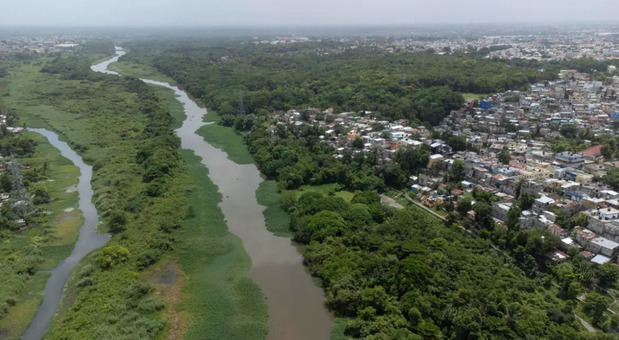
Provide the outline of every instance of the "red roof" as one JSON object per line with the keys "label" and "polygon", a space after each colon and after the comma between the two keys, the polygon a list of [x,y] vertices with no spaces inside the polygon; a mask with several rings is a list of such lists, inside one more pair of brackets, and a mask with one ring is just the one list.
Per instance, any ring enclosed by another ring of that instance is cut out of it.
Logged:
{"label": "red roof", "polygon": [[602,145],[595,145],[597,146],[593,146],[582,151],[582,153],[586,156],[597,156],[601,154],[601,149]]}

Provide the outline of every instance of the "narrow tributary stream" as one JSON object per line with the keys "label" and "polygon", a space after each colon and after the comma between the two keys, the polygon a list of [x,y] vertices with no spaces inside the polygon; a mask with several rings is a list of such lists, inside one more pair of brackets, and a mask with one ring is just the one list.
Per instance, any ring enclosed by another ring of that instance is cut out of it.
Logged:
{"label": "narrow tributary stream", "polygon": [[92,167],[84,163],[82,159],[67,143],[60,141],[57,134],[46,129],[30,128],[28,130],[38,133],[46,137],[50,143],[60,151],[62,156],[68,159],[81,170],[77,190],[79,194],[79,206],[84,218],[84,222],[80,228],[79,237],[71,254],[61,262],[53,269],[44,289],[44,298],[28,328],[22,336],[21,340],[37,340],[42,338],[49,327],[50,321],[57,309],[63,294],[64,287],[72,270],[81,259],[92,251],[103,246],[108,242],[110,235],[97,233],[96,228],[99,220],[96,208],[92,202],[93,192],[91,185],[92,173]]}

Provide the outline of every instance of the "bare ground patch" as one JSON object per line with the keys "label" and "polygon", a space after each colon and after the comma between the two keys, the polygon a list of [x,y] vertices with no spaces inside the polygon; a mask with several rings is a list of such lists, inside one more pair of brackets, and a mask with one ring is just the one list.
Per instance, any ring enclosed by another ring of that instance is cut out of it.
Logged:
{"label": "bare ground patch", "polygon": [[168,260],[156,266],[144,274],[147,281],[154,286],[156,295],[163,299],[166,303],[166,307],[163,312],[164,317],[168,320],[170,326],[167,339],[171,340],[178,340],[182,339],[188,327],[187,319],[185,313],[178,311],[177,308],[181,301],[184,284],[187,275],[182,271],[176,260]]}

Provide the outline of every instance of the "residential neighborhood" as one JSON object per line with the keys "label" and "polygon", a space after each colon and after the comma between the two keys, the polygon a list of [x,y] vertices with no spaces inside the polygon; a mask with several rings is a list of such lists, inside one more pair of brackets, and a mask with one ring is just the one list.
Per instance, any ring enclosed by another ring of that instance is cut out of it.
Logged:
{"label": "residential neighborhood", "polygon": [[[561,262],[569,258],[568,254],[579,253],[597,264],[609,262],[619,263],[619,191],[601,179],[614,176],[619,165],[618,159],[605,157],[605,148],[615,148],[619,122],[619,76],[611,72],[604,81],[591,79],[591,75],[573,70],[561,70],[558,80],[531,85],[530,91],[510,91],[466,101],[461,109],[454,111],[432,130],[423,125],[408,126],[405,120],[392,122],[378,119],[369,111],[336,113],[331,109],[322,110],[313,108],[274,113],[276,125],[300,126],[308,124],[324,129],[321,141],[333,147],[334,157],[341,159],[357,155],[374,155],[382,165],[393,162],[399,150],[407,148],[423,148],[429,152],[426,168],[409,178],[411,195],[428,207],[447,212],[473,191],[487,192],[493,196],[492,216],[498,225],[505,225],[513,203],[522,192],[533,199],[530,208],[523,210],[518,218],[519,228],[535,228],[549,231],[561,240],[555,251],[548,255],[554,262]],[[558,225],[558,219],[583,215],[584,224],[566,228]],[[455,185],[449,178],[456,162],[462,166],[463,176]],[[603,137],[608,139],[610,144],[604,146],[596,141]],[[475,212],[471,210],[468,216],[474,219]],[[572,144],[577,138],[582,144]]]}

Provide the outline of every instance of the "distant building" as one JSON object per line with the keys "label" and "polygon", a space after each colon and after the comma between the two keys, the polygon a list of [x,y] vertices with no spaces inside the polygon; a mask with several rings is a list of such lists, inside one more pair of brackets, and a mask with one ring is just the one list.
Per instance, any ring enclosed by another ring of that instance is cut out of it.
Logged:
{"label": "distant building", "polygon": [[555,154],[555,160],[559,165],[561,167],[577,168],[578,169],[583,167],[585,159],[585,155],[582,153],[577,153],[563,152]]}
{"label": "distant building", "polygon": [[506,221],[509,211],[512,207],[512,203],[506,202],[495,202],[492,207],[493,209],[493,217],[497,219],[502,221]]}
{"label": "distant building", "polygon": [[444,159],[444,157],[442,155],[438,154],[434,154],[430,156],[429,159],[427,166],[428,168],[432,168],[435,164],[442,162]]}
{"label": "distant building", "polygon": [[480,108],[483,109],[487,110],[492,108],[492,101],[490,100],[481,100],[480,103]]}

